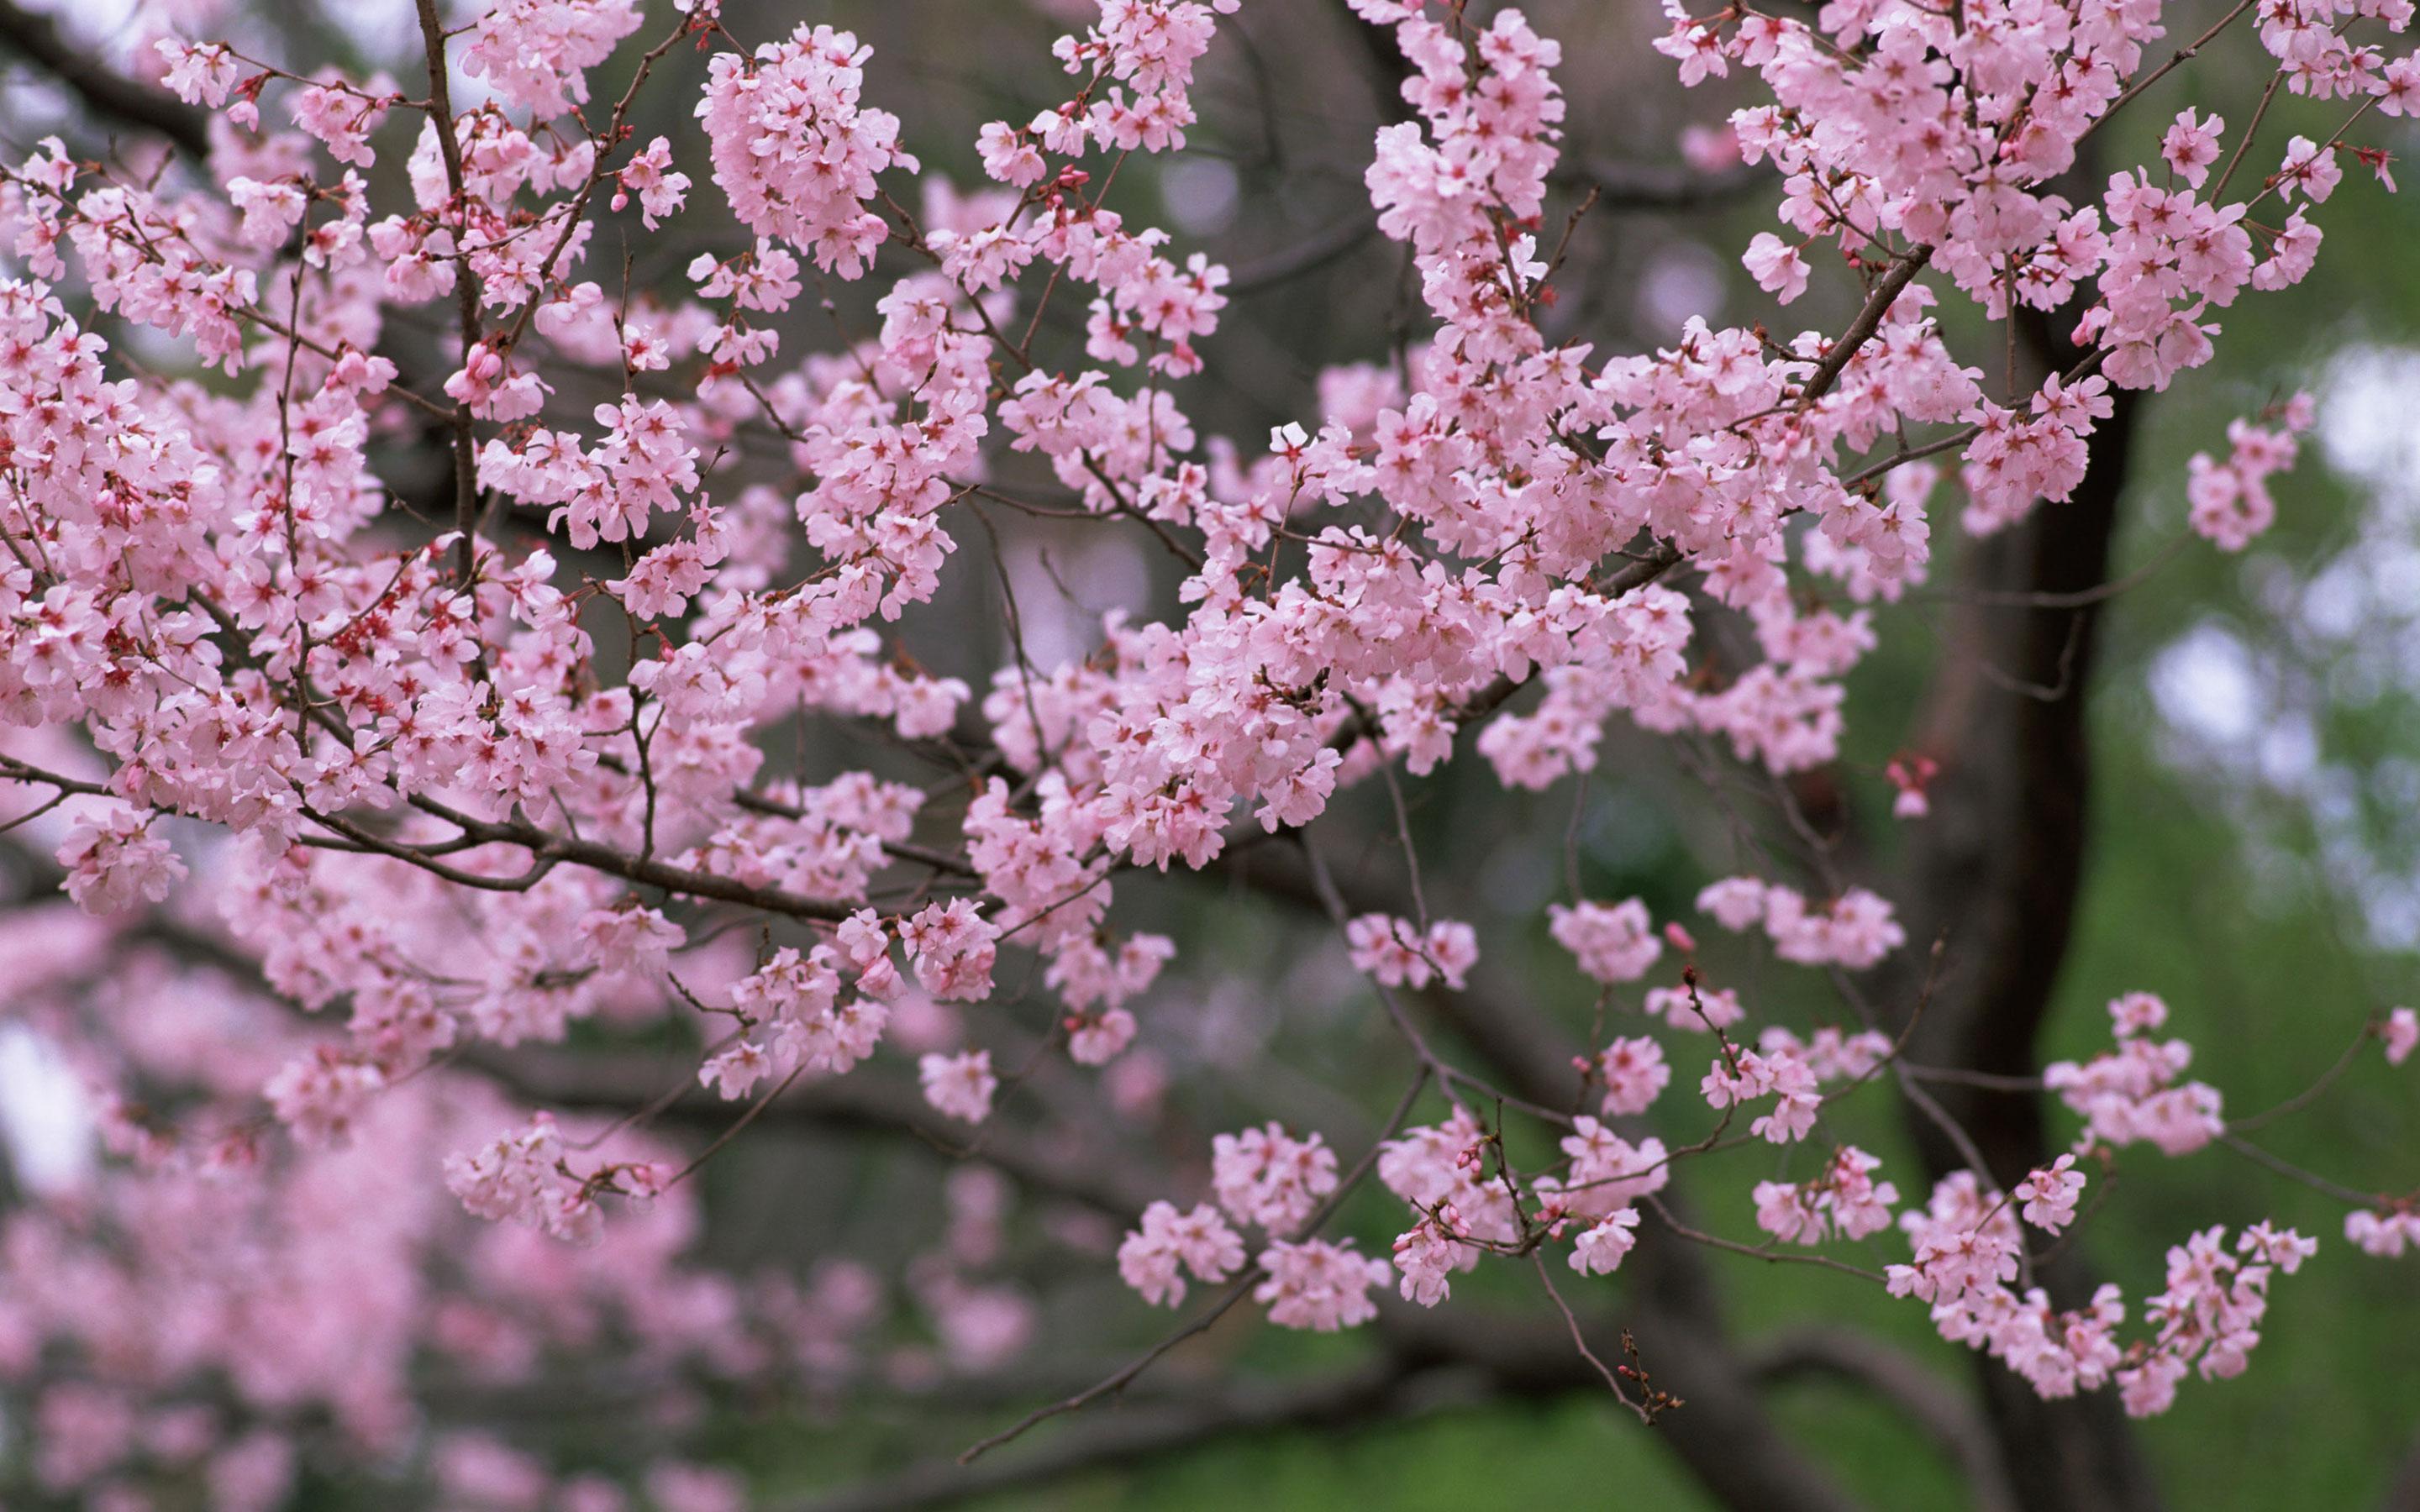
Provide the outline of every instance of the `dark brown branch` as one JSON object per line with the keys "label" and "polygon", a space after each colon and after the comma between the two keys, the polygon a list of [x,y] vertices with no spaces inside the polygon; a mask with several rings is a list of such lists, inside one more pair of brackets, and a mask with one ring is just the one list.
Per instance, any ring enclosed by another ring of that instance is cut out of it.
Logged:
{"label": "dark brown branch", "polygon": [[1802,405],[1813,403],[1836,385],[1849,363],[1875,333],[1902,291],[1931,259],[1933,248],[1919,246],[1893,259],[1847,331],[1826,350],[1797,397]]}
{"label": "dark brown branch", "polygon": [[[1311,1381],[1211,1387],[1188,1400],[1127,1404],[1120,1412],[1071,1426],[1040,1445],[1000,1455],[969,1466],[936,1460],[878,1481],[790,1505],[790,1512],[883,1512],[957,1504],[985,1493],[1047,1485],[1068,1476],[1138,1463],[1230,1438],[1290,1429],[1349,1430],[1458,1405],[1603,1396],[1604,1383],[1572,1347],[1561,1321],[1509,1317],[1465,1305],[1426,1311],[1385,1298],[1380,1325],[1387,1353],[1368,1366]],[[1757,1431],[1761,1412],[1752,1398],[1699,1397],[1692,1389],[1716,1381],[1703,1370],[1706,1340],[1669,1331],[1659,1344],[1641,1335],[1642,1354],[1659,1387],[1670,1384],[1688,1405],[1658,1417],[1658,1431],[1692,1435],[1683,1454],[1720,1499],[1743,1507],[1848,1509],[1849,1505],[1782,1439]],[[1612,1327],[1601,1319],[1589,1320],[1591,1330]],[[1788,1476],[1804,1473],[1808,1482],[1792,1486]]]}
{"label": "dark brown branch", "polygon": [[[993,1166],[1030,1190],[1077,1201],[1122,1223],[1131,1223],[1167,1184],[1155,1175],[1096,1151],[1091,1158],[1075,1158],[1042,1136],[994,1120],[985,1126],[979,1141],[968,1147],[965,1133],[931,1109],[916,1090],[862,1072],[793,1087],[770,1103],[757,1121],[759,1127],[908,1136],[924,1143],[944,1158],[970,1160]],[[738,1118],[741,1106],[716,1097],[695,1083],[694,1070],[655,1056],[482,1049],[464,1062],[528,1101],[561,1109],[630,1113],[661,1104],[656,1121],[717,1133]],[[679,1095],[665,1101],[668,1086]]]}
{"label": "dark brown branch", "polygon": [[1683,211],[1717,206],[1741,197],[1759,187],[1777,183],[1777,177],[1767,169],[1745,166],[1707,174],[1683,165],[1639,163],[1599,160],[1577,163],[1558,177],[1597,193],[1597,204],[1610,208],[1641,211]]}
{"label": "dark brown branch", "polygon": [[[724,902],[797,918],[838,921],[849,917],[854,905],[835,901],[809,898],[779,888],[754,887],[734,879],[634,855],[599,842],[560,835],[520,818],[503,822],[482,820],[425,798],[414,797],[412,805],[455,825],[465,839],[525,849],[533,855],[533,872],[561,861],[679,895]],[[384,839],[335,815],[318,821],[367,847],[470,886],[505,891],[529,884],[520,878],[504,883],[437,865],[427,858],[436,852]]]}
{"label": "dark brown branch", "polygon": [[[1900,904],[1909,937],[1947,939],[1928,1011],[1910,1035],[1909,1060],[1954,1074],[1928,1080],[1943,1118],[1910,1116],[1909,1130],[1929,1172],[1936,1178],[1982,1159],[1985,1179],[2007,1190],[2051,1152],[2043,1099],[2001,1089],[2039,1075],[2038,1041],[2051,1008],[2083,881],[2091,769],[2086,706],[2118,515],[2137,428],[2138,396],[2119,390],[2114,414],[2092,434],[2087,474],[2066,503],[2042,503],[2021,528],[1971,544],[1963,574],[1964,598],[1915,746],[1941,761],[1928,820],[1914,828],[1901,872],[1880,888]],[[2161,1504],[2152,1478],[2116,1404],[2103,1394],[2048,1403],[1999,1363],[1978,1356],[1981,1386],[2017,1505],[2040,1512],[2145,1512]],[[2062,1309],[2086,1302],[2093,1279],[2077,1253],[2065,1253],[2040,1268],[2040,1282]],[[2020,326],[2034,368],[2064,372],[2080,357],[2041,316],[2030,315]],[[1911,957],[1885,969],[1879,1002],[1912,1003],[1920,964]],[[2060,689],[2056,698],[2014,696],[2002,681]]]}
{"label": "dark brown branch", "polygon": [[2420,1512],[2420,1439],[2416,1439],[2399,1465],[2380,1506],[2380,1512]]}
{"label": "dark brown branch", "polygon": [[[1726,203],[1775,179],[1771,173],[1745,167],[1709,175],[1677,165],[1604,162],[1583,163],[1558,177],[1558,182],[1588,191],[1594,206],[1615,211],[1678,212]],[[1311,236],[1293,246],[1233,267],[1225,292],[1232,298],[1257,293],[1327,268],[1354,252],[1377,232],[1376,217],[1362,213]]]}
{"label": "dark brown branch", "polygon": [[134,129],[163,136],[197,163],[207,159],[209,148],[206,113],[165,93],[112,71],[92,54],[67,41],[50,18],[29,12],[8,0],[0,0],[0,43],[57,79],[95,114]]}
{"label": "dark brown branch", "polygon": [[[434,0],[417,0],[417,15],[424,40],[430,91],[429,107],[451,202],[457,212],[456,242],[458,311],[465,366],[482,337],[479,280],[470,262],[470,202],[455,116],[451,103],[444,28]],[[455,517],[458,576],[467,583],[474,574],[478,505],[475,425],[467,402],[457,401],[451,414],[456,488]]]}
{"label": "dark brown branch", "polygon": [[1325,268],[1350,255],[1376,233],[1376,218],[1365,215],[1349,219],[1282,250],[1233,266],[1224,292],[1231,298],[1244,297],[1284,284]]}
{"label": "dark brown branch", "polygon": [[1932,1439],[1957,1463],[1972,1492],[1974,1512],[2018,1512],[2006,1472],[1987,1424],[1952,1384],[1910,1357],[1877,1339],[1844,1328],[1812,1327],[1776,1336],[1751,1354],[1748,1367],[1761,1381],[1775,1383],[1812,1377],[1839,1378],[1871,1392]]}
{"label": "dark brown branch", "polygon": [[788,1505],[794,1512],[908,1512],[911,1509],[956,1505],[978,1496],[1048,1484],[1075,1474],[1115,1469],[1233,1437],[1285,1428],[1342,1429],[1405,1414],[1435,1396],[1390,1365],[1381,1365],[1296,1385],[1239,1385],[1193,1402],[1131,1407],[1117,1415],[1094,1420],[1033,1450],[965,1467],[947,1459],[925,1462],[896,1475]]}

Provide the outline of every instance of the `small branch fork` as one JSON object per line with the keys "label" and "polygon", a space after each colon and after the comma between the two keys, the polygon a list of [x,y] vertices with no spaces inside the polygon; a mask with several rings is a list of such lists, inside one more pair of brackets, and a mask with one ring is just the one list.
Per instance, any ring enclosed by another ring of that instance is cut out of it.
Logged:
{"label": "small branch fork", "polygon": [[[1160,1359],[1189,1339],[1205,1333],[1267,1278],[1267,1272],[1255,1264],[1233,1281],[1210,1307],[1115,1372],[1081,1391],[1031,1412],[1008,1427],[971,1444],[956,1458],[965,1466],[1048,1419],[1080,1410],[1104,1396],[1121,1392]],[[1431,1068],[1424,1062],[1417,1071],[1378,1135],[1319,1208],[1305,1222],[1295,1238],[1305,1238],[1320,1230],[1374,1167],[1384,1142],[1393,1136],[1431,1081]]]}
{"label": "small branch fork", "polygon": [[[417,16],[424,42],[430,93],[429,106],[450,200],[458,217],[454,256],[457,266],[456,283],[463,360],[468,364],[483,339],[480,285],[470,259],[470,204],[455,114],[451,103],[445,32],[435,0],[417,0]],[[477,436],[468,403],[457,399],[449,417],[455,469],[455,529],[458,533],[457,573],[467,585],[474,576],[479,503],[476,470]]]}

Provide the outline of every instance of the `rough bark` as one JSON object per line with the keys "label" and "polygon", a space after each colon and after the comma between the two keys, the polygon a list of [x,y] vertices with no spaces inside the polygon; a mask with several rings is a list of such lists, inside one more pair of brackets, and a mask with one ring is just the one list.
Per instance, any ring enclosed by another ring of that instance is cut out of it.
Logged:
{"label": "rough bark", "polygon": [[[1929,702],[1919,747],[1941,763],[1929,818],[1916,831],[1901,876],[1889,885],[1912,942],[1946,941],[1937,975],[1907,1047],[1913,1063],[2018,1077],[2039,1073],[2038,1045],[2068,948],[2084,873],[2091,773],[2086,702],[2102,604],[2010,603],[2009,594],[2083,594],[2107,582],[2118,509],[2135,440],[2139,399],[2120,391],[2115,414],[2093,434],[2088,473],[2068,502],[2040,505],[2024,526],[1974,544],[1961,578],[1968,598],[1948,637],[1949,650]],[[2116,1402],[2105,1393],[2047,1403],[1999,1363],[1976,1355],[1990,1418],[2022,1506],[2033,1512],[2150,1512],[2162,1500]],[[2051,1156],[2042,1098],[1936,1082],[1931,1089],[1973,1140],[2003,1190]],[[2072,1248],[2039,1274],[2058,1307],[2086,1301],[2092,1279]],[[1909,1130],[1934,1179],[1967,1164],[1935,1122],[1911,1111]],[[1884,998],[1903,1017],[1917,1000],[1923,954],[1913,950]],[[2066,367],[2075,354],[2039,319],[2029,323],[2027,345],[2047,366]]]}

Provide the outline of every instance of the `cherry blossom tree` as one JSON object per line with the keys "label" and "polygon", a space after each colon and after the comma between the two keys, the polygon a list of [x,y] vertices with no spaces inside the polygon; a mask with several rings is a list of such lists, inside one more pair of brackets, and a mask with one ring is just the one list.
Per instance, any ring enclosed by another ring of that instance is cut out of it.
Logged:
{"label": "cherry blossom tree", "polygon": [[[1666,8],[1652,47],[1683,85],[1724,91],[1677,172],[1570,150],[1566,50],[1511,6],[1348,0],[1288,16],[1377,74],[1384,124],[1349,136],[1363,208],[1342,227],[1238,269],[1157,226],[1137,183],[1187,153],[1204,61],[1249,43],[1236,0],[1102,0],[1022,27],[1056,97],[957,144],[983,179],[955,185],[918,156],[917,98],[878,94],[860,36],[717,0],[420,0],[388,69],[303,66],[219,5],[161,5],[115,63],[11,5],[0,37],[54,81],[72,120],[0,166],[0,838],[23,886],[6,914],[7,1022],[91,1101],[98,1165],[0,1212],[0,1389],[21,1494],[109,1507],[286,1505],[311,1477],[349,1477],[417,1505],[726,1508],[750,1493],[705,1445],[735,1401],[962,1393],[997,1428],[830,1504],[923,1505],[1277,1426],[1382,1422],[1457,1393],[1601,1400],[1733,1507],[1854,1504],[1764,1399],[1773,1381],[1813,1372],[1904,1412],[1993,1509],[2157,1506],[2135,1427],[2191,1393],[2255,1390],[2266,1311],[2323,1243],[2408,1266],[2420,1227],[2410,1163],[2308,1172],[2253,1137],[2350,1076],[2392,1076],[2420,1041],[2412,1010],[2354,1004],[2278,1020],[2275,1054],[2310,1063],[2307,1091],[2245,1117],[2147,989],[2116,998],[2089,1053],[2055,1060],[2041,1034],[2078,899],[2094,642],[2112,547],[2143,405],[2209,363],[2231,309],[2309,278],[2331,218],[2394,186],[2368,131],[2420,108],[2409,0],[1988,0]],[[1265,430],[1210,430],[1233,302],[1375,244],[1403,270],[1398,318]],[[1573,285],[1608,218],[1755,208],[1730,253],[1765,298],[1754,317],[1624,349]],[[1600,772],[1650,751],[1677,769],[1730,858],[1682,908],[1592,892],[1577,852]],[[1226,929],[1353,973],[1329,1009],[1303,972],[1252,986],[1355,1047],[1327,1086],[1269,1044],[1236,1070],[1173,1054]],[[2191,458],[2182,551],[2241,552],[2286,510],[2312,399],[2281,393]],[[1907,748],[1854,784],[1852,677],[1931,588],[1938,548],[1967,622]],[[717,1233],[798,1200],[782,1140],[853,1134],[884,1233],[742,1265]],[[2105,1274],[2093,1220],[2147,1165],[2236,1161],[2245,1204],[2180,1221],[2157,1273]],[[1528,839],[1559,895],[1520,918],[1420,856],[1423,836],[1515,825],[1554,809]],[[1232,1380],[1179,1359],[1244,1326],[1370,1336],[1351,1366]],[[1102,541],[1146,565],[1135,601],[1088,611],[1050,554]],[[1783,1272],[1809,1326],[1748,1337],[1719,1304],[1730,1275]],[[1852,1294],[1939,1335],[1936,1359],[1821,1320]],[[2306,1235],[2268,1216],[2280,1187],[2325,1195],[2341,1227]],[[2227,48],[2262,62],[2242,98],[2182,92]],[[615,1425],[584,1449],[531,1430],[531,1405]]]}

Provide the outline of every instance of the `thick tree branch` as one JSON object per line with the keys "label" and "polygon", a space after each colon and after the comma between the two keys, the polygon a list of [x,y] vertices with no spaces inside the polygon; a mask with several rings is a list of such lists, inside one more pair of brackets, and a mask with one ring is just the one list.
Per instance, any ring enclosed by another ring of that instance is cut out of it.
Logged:
{"label": "thick tree branch", "polygon": [[[1189,1400],[1128,1405],[1119,1413],[1067,1427],[1047,1441],[963,1467],[948,1460],[924,1463],[898,1475],[794,1504],[794,1512],[880,1512],[955,1504],[982,1494],[1047,1485],[1071,1475],[1119,1468],[1228,1439],[1278,1430],[1357,1428],[1446,1408],[1603,1394],[1603,1383],[1572,1346],[1559,1321],[1508,1318],[1466,1308],[1421,1310],[1388,1298],[1382,1319],[1388,1352],[1365,1367],[1306,1381],[1213,1388]],[[1688,1407],[1659,1418],[1659,1428],[1679,1431],[1693,1413],[1701,1418],[1683,1452],[1718,1498],[1741,1506],[1847,1508],[1820,1478],[1790,1490],[1788,1477],[1810,1470],[1779,1437],[1740,1431],[1729,1409],[1754,1406],[1728,1401],[1719,1381],[1702,1372],[1699,1348],[1710,1342],[1673,1333],[1656,1349],[1641,1336],[1642,1355],[1660,1387],[1670,1383],[1684,1396],[1701,1384],[1717,1394],[1706,1399],[1690,1395]]]}
{"label": "thick tree branch", "polygon": [[1716,172],[1703,172],[1682,165],[1591,160],[1570,165],[1557,179],[1597,192],[1597,205],[1618,210],[1673,212],[1706,208],[1728,204],[1761,187],[1778,183],[1777,176],[1766,168],[1743,165]]}
{"label": "thick tree branch", "polygon": [[[2086,700],[2102,600],[2089,592],[2104,582],[2138,418],[2138,396],[2119,390],[2114,414],[2092,434],[2088,472],[2068,502],[2041,504],[2021,528],[1972,544],[1963,575],[1969,594],[1931,693],[1918,747],[1940,762],[1929,819],[1914,829],[1901,874],[1885,888],[1900,905],[1910,939],[1947,941],[1925,1010],[1908,1038],[1909,1059],[1995,1078],[2037,1075],[2038,1045],[2068,945],[2083,878],[2090,772]],[[1978,1356],[1983,1387],[2019,1504],[2041,1512],[2143,1512],[2161,1504],[2118,1406],[2103,1394],[2048,1403],[1998,1363]],[[2041,1099],[1987,1091],[1979,1085],[1945,1081],[1932,1087],[1948,1122],[1962,1130],[2004,1191],[2050,1155]],[[1970,1163],[1939,1119],[1910,1116],[1910,1134],[1935,1179]],[[2055,1306],[2075,1307],[2088,1297],[2090,1277],[2072,1251],[2040,1271]],[[2036,367],[2064,371],[2079,355],[2038,316],[2021,323]],[[1885,975],[1885,999],[1906,1012],[1928,964],[1911,953]],[[2056,690],[2052,696],[2022,696],[2024,687]]]}
{"label": "thick tree branch", "polygon": [[2381,1504],[2381,1512],[2420,1512],[2420,1439],[2416,1439],[2397,1468]]}
{"label": "thick tree branch", "polygon": [[[970,1160],[992,1166],[1033,1191],[1068,1198],[1129,1224],[1152,1199],[1167,1195],[1159,1176],[1097,1149],[1080,1159],[1041,1136],[993,1119],[973,1137],[935,1112],[915,1089],[862,1072],[797,1085],[773,1101],[757,1121],[759,1127],[880,1134],[921,1140],[944,1158]],[[739,1107],[695,1085],[694,1074],[649,1055],[484,1049],[466,1058],[469,1068],[489,1075],[520,1097],[554,1108],[629,1113],[656,1107],[656,1121],[720,1132],[738,1115]]]}
{"label": "thick tree branch", "polygon": [[1837,383],[1850,363],[1875,333],[1899,297],[1931,258],[1933,248],[1920,245],[1893,259],[1844,334],[1828,347],[1798,395],[1801,405],[1809,405],[1829,392]]}
{"label": "thick tree branch", "polygon": [[949,1459],[929,1461],[893,1476],[791,1504],[795,1512],[897,1512],[956,1504],[978,1496],[1050,1484],[1072,1475],[1116,1469],[1227,1439],[1280,1429],[1349,1428],[1408,1414],[1457,1396],[1451,1379],[1408,1376],[1394,1363],[1384,1363],[1297,1385],[1238,1385],[1189,1402],[1133,1406],[1117,1415],[1094,1419],[1033,1449],[963,1467]]}
{"label": "thick tree branch", "polygon": [[[445,32],[434,0],[417,0],[417,15],[424,41],[430,93],[429,113],[434,125],[451,203],[457,213],[457,299],[464,362],[467,366],[482,336],[480,283],[466,254],[470,244],[470,205],[455,113],[451,105]],[[456,480],[455,515],[458,576],[467,583],[474,574],[478,508],[475,425],[467,402],[457,400],[451,417]]]}
{"label": "thick tree branch", "polygon": [[95,114],[131,128],[164,136],[196,163],[207,159],[209,150],[206,114],[168,94],[115,72],[88,52],[65,39],[51,18],[27,11],[8,0],[0,0],[0,44],[54,76]]}
{"label": "thick tree branch", "polygon": [[1377,233],[1376,219],[1370,215],[1355,215],[1275,253],[1233,266],[1225,292],[1231,298],[1240,298],[1282,285],[1324,269],[1345,257]]}
{"label": "thick tree branch", "polygon": [[2017,1504],[1988,1423],[1947,1382],[1912,1358],[1875,1338],[1842,1328],[1818,1326],[1792,1332],[1769,1340],[1750,1355],[1749,1369],[1761,1381],[1775,1383],[1808,1378],[1836,1378],[1862,1387],[1894,1408],[1931,1437],[1956,1462],[1973,1493],[1974,1512],[2017,1512]]}

